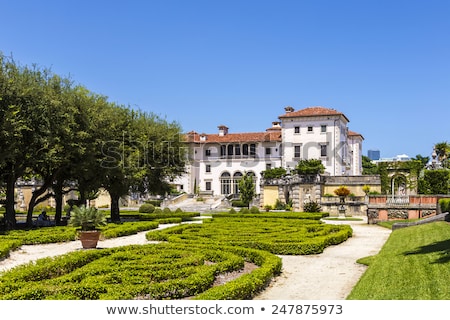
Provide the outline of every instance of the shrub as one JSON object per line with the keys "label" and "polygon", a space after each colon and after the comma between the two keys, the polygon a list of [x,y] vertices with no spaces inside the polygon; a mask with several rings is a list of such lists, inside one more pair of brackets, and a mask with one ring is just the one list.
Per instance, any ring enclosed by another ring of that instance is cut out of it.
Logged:
{"label": "shrub", "polygon": [[0,244],[0,260],[4,258],[9,256],[10,251],[12,251],[21,246],[21,241],[17,240],[3,240]]}
{"label": "shrub", "polygon": [[284,203],[279,199],[277,199],[275,204],[274,206],[276,210],[286,210],[286,204]]}
{"label": "shrub", "polygon": [[155,206],[155,207],[159,207],[161,204],[163,200],[146,200],[145,203],[151,204]]}
{"label": "shrub", "polygon": [[255,213],[260,213],[260,211],[258,207],[254,206],[253,205],[250,209],[250,213],[257,214]]}
{"label": "shrub", "polygon": [[439,199],[439,203],[440,207],[442,213],[449,212],[450,212],[450,198],[442,198],[444,199]]}
{"label": "shrub", "polygon": [[232,202],[232,206],[235,207],[247,207],[247,206],[243,201],[239,200],[233,200]]}
{"label": "shrub", "polygon": [[242,214],[246,214],[250,213],[250,210],[248,208],[244,207],[245,208],[241,208],[241,210],[239,212]]}
{"label": "shrub", "polygon": [[319,203],[315,201],[310,201],[306,203],[305,203],[303,207],[303,209],[305,212],[309,212],[313,213],[317,212],[321,212],[321,207]]}
{"label": "shrub", "polygon": [[236,214],[237,213],[235,209],[233,208],[232,207],[229,211],[230,214]]}
{"label": "shrub", "polygon": [[263,171],[262,174],[265,180],[266,179],[271,179],[280,178],[286,175],[286,169],[279,167],[281,168],[274,168]]}
{"label": "shrub", "polygon": [[167,207],[163,209],[163,213],[168,214],[172,212],[170,208],[168,207]]}
{"label": "shrub", "polygon": [[139,209],[139,213],[152,213],[156,210],[155,209],[154,205],[146,203],[145,203],[141,205]]}
{"label": "shrub", "polygon": [[177,208],[175,211],[175,213],[181,213],[184,211],[180,208]]}
{"label": "shrub", "polygon": [[264,208],[265,211],[268,212],[271,210],[272,210],[272,206],[270,205],[265,205]]}
{"label": "shrub", "polygon": [[155,208],[154,213],[162,213],[162,209],[160,208]]}

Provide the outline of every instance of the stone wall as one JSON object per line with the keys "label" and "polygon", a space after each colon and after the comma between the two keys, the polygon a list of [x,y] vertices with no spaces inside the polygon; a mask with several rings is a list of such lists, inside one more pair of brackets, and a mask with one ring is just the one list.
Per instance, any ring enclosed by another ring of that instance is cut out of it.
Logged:
{"label": "stone wall", "polygon": [[324,187],[323,194],[334,195],[334,190],[340,186],[343,185],[350,189],[351,193],[357,196],[363,196],[366,194],[363,190],[363,186],[369,186],[371,192],[376,192],[381,193],[381,180],[379,175],[364,175],[362,176],[324,176]]}
{"label": "stone wall", "polygon": [[435,195],[411,195],[399,198],[390,196],[382,195],[384,196],[370,196],[368,202],[368,208],[367,208],[369,223],[375,223],[379,221],[414,219],[428,218],[429,217],[435,216],[440,213],[438,202],[440,197]]}
{"label": "stone wall", "polygon": [[[302,176],[297,175],[288,177],[276,179],[262,180],[261,185],[261,189],[260,206],[273,205],[278,198],[284,204],[290,199],[292,202],[294,211],[303,211],[304,204],[310,201],[318,202],[321,206],[323,212],[327,212],[331,215],[338,215],[338,209],[339,197],[323,197],[325,193],[333,194],[334,190],[342,185],[347,186],[356,197],[346,198],[346,215],[359,216],[367,214],[367,198],[362,190],[362,186],[369,185],[373,191],[377,191],[381,190],[381,185],[379,176],[345,176],[335,177],[320,175],[312,175]],[[275,197],[278,191],[277,199]]]}

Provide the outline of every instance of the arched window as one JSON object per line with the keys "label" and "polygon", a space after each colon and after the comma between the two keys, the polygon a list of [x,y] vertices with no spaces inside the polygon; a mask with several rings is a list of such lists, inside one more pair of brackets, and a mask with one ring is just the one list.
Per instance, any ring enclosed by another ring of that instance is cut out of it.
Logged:
{"label": "arched window", "polygon": [[223,172],[220,177],[221,189],[221,194],[226,195],[232,194],[231,193],[231,177],[230,173],[226,172]]}
{"label": "arched window", "polygon": [[233,174],[233,192],[234,194],[238,194],[239,192],[239,183],[243,176],[244,175],[240,172],[238,171]]}

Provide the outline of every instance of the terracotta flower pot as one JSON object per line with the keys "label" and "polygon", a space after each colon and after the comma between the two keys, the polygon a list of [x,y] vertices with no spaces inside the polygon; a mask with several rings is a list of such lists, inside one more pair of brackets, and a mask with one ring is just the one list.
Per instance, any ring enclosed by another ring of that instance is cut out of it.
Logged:
{"label": "terracotta flower pot", "polygon": [[79,238],[81,242],[84,249],[96,248],[100,235],[100,231],[96,230],[92,230],[94,231],[80,231],[79,234]]}

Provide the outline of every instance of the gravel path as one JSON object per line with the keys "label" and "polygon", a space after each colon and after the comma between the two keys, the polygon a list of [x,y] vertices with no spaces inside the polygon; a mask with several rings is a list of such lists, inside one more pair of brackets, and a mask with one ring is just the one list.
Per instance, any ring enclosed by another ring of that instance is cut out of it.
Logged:
{"label": "gravel path", "polygon": [[[340,223],[351,224],[353,231],[353,237],[339,245],[326,248],[322,254],[306,256],[281,256],[283,264],[281,275],[274,279],[264,292],[257,296],[255,300],[344,300],[364,272],[366,267],[356,263],[356,259],[377,254],[391,233],[391,230],[374,225],[369,225],[364,221],[327,221],[327,223],[339,224]],[[8,270],[18,265],[30,262],[45,257],[51,257],[78,250],[82,250],[81,244],[78,240],[66,243],[35,245],[25,245],[10,254],[9,258],[0,261],[0,272]],[[106,248],[134,244],[142,244],[151,243],[145,239],[146,231],[135,235],[99,241],[98,248]],[[166,228],[173,225],[161,225],[160,228]]]}
{"label": "gravel path", "polygon": [[367,267],[356,263],[356,259],[377,254],[390,235],[392,230],[375,225],[368,225],[366,221],[361,222],[351,221],[327,221],[327,223],[342,224],[350,224],[353,230],[353,236],[342,244],[326,248],[322,254],[303,256],[281,256],[283,264],[281,275],[274,279],[267,289],[254,299],[256,300],[344,300],[365,271]]}

